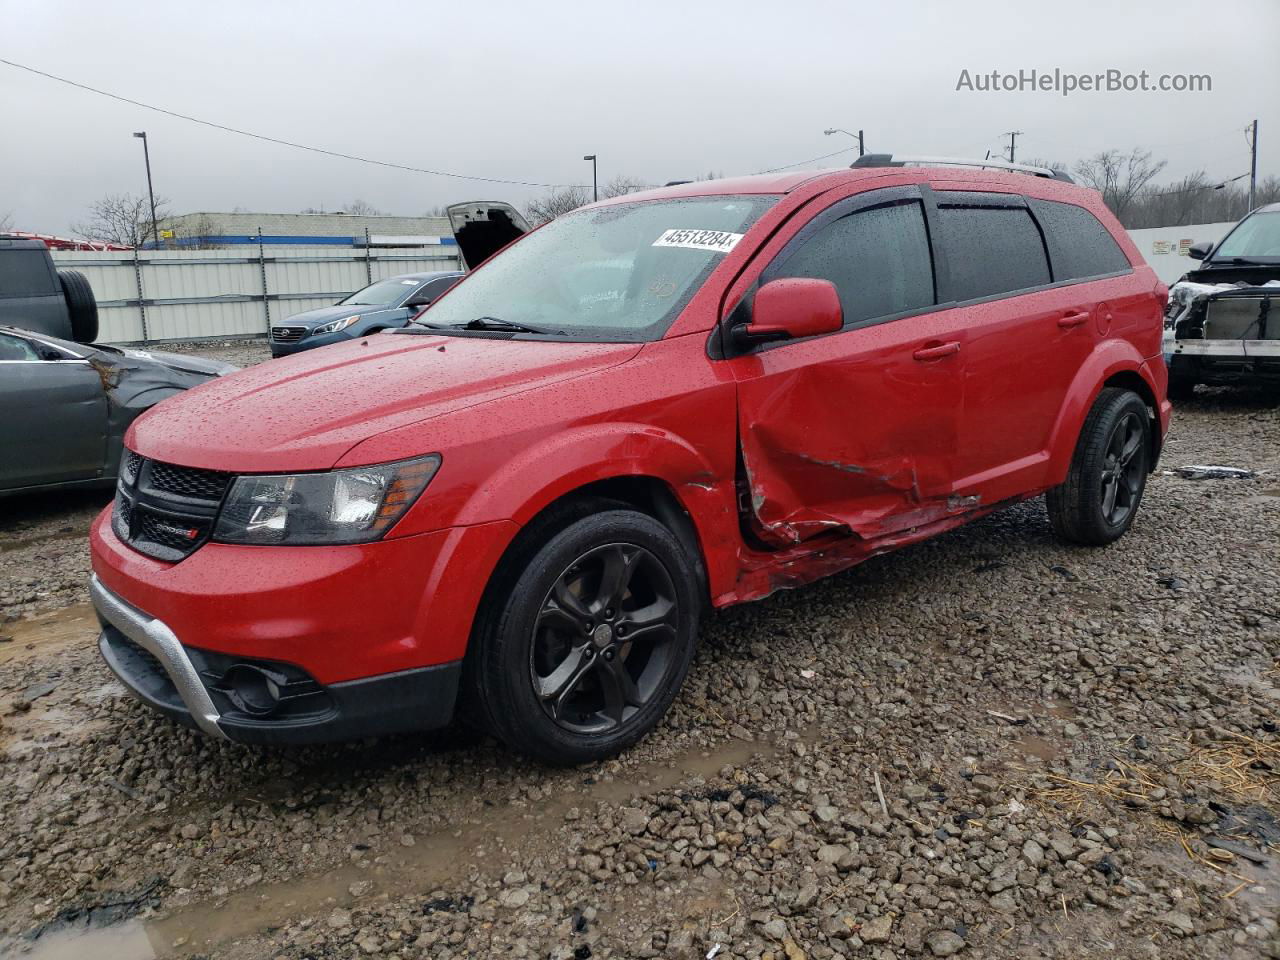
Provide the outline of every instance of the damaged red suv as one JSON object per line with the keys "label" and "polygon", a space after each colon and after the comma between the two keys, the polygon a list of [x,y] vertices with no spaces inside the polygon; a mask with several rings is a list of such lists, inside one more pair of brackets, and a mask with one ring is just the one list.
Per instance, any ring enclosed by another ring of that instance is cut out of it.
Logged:
{"label": "damaged red suv", "polygon": [[[878,155],[847,169],[691,183],[589,205],[521,238],[475,270],[409,327],[247,369],[173,398],[132,425],[116,499],[92,528],[93,598],[102,623],[100,650],[110,666],[143,702],[212,736],[261,745],[314,742],[435,728],[460,711],[514,748],[551,762],[581,762],[621,751],[658,723],[686,678],[701,613],[803,584],[1042,493],[1055,531],[1071,543],[1108,544],[1130,528],[1170,422],[1160,331],[1166,291],[1097,195],[1047,171],[920,166]],[[480,206],[454,223],[469,263],[520,231],[510,208]]]}

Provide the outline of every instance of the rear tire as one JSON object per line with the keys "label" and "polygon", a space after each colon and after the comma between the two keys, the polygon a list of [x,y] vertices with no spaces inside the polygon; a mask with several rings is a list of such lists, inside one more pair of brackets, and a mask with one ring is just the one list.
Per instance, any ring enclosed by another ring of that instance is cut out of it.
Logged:
{"label": "rear tire", "polygon": [[98,308],[94,294],[85,275],[79,271],[58,270],[58,276],[61,283],[70,319],[72,339],[81,343],[92,343],[97,339],[99,332]]}
{"label": "rear tire", "polygon": [[468,658],[465,694],[468,714],[513,749],[553,765],[572,765],[603,759],[628,748],[655,727],[676,697],[693,658],[700,605],[696,569],[675,535],[653,517],[610,501],[589,501],[553,514],[531,528],[501,567],[480,608]]}
{"label": "rear tire", "polygon": [[1138,511],[1150,467],[1150,418],[1146,403],[1132,391],[1119,388],[1104,388],[1085,419],[1065,482],[1049,491],[1046,500],[1050,521],[1057,535],[1068,542],[1085,545],[1103,545],[1115,541],[1130,528]]}

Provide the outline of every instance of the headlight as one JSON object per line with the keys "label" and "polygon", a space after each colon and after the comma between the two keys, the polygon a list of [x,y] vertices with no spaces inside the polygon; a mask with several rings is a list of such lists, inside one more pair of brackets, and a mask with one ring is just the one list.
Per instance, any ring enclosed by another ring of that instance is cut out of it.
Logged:
{"label": "headlight", "polygon": [[347,328],[361,319],[361,315],[356,315],[323,324],[313,329],[310,335],[316,336],[340,331]]}
{"label": "headlight", "polygon": [[236,478],[218,516],[213,535],[213,540],[242,544],[344,544],[369,542],[380,538],[418,498],[436,472],[442,459],[437,454],[421,458],[380,465],[298,475],[249,475]]}

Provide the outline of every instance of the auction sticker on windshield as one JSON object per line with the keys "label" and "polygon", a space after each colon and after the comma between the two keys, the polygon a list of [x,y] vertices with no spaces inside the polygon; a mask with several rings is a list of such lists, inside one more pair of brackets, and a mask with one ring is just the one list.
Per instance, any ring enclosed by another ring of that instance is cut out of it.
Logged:
{"label": "auction sticker on windshield", "polygon": [[668,230],[652,243],[653,247],[677,247],[725,253],[731,251],[744,235],[739,233],[709,230],[698,230],[678,228]]}

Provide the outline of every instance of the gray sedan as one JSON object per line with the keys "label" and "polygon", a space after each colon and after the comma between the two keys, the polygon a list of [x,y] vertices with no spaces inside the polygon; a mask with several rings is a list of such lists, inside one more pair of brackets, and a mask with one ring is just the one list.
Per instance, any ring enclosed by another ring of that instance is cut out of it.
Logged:
{"label": "gray sedan", "polygon": [[0,496],[52,488],[100,485],[114,482],[118,471],[124,433],[135,418],[166,397],[238,369],[230,364],[182,355],[75,343],[7,326],[0,326],[0,452]]}

